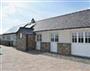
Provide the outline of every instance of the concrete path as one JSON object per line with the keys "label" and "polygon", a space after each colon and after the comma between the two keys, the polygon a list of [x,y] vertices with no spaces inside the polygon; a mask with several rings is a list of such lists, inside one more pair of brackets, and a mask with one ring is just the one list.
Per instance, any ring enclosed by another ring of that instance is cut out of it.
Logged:
{"label": "concrete path", "polygon": [[[14,48],[11,47],[1,46],[2,48],[2,55],[0,55],[0,69],[1,69],[0,71],[90,71],[90,60],[84,59],[83,60],[87,62],[89,63],[87,63],[81,62],[79,58],[79,60],[80,61],[76,61],[69,59],[69,56],[68,58],[64,56],[60,56],[61,58],[54,57],[47,55],[43,53],[36,53],[30,52],[30,53],[19,51]],[[78,60],[77,58],[73,58],[77,60]]]}

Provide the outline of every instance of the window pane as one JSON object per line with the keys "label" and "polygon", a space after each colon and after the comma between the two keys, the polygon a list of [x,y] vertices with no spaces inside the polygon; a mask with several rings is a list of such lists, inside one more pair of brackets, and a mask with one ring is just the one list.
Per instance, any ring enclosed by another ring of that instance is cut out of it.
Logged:
{"label": "window pane", "polygon": [[85,32],[85,43],[90,43],[90,32]]}
{"label": "window pane", "polygon": [[20,33],[20,38],[22,38],[22,33]]}
{"label": "window pane", "polygon": [[39,35],[40,39],[40,41],[42,41],[42,37],[43,36]]}
{"label": "window pane", "polygon": [[72,42],[74,42],[74,34],[72,34]]}
{"label": "window pane", "polygon": [[55,41],[58,42],[58,38],[55,38]]}
{"label": "window pane", "polygon": [[84,42],[83,33],[78,33],[78,41],[79,43],[83,43]]}
{"label": "window pane", "polygon": [[37,34],[37,41],[39,41],[39,36]]}
{"label": "window pane", "polygon": [[51,41],[54,41],[54,38],[51,38]]}
{"label": "window pane", "polygon": [[81,38],[81,43],[83,43],[83,38]]}
{"label": "window pane", "polygon": [[74,42],[74,38],[72,38],[72,42]]}
{"label": "window pane", "polygon": [[85,38],[85,43],[88,43],[88,38]]}
{"label": "window pane", "polygon": [[77,33],[73,33],[72,36],[72,42],[75,43],[77,42]]}
{"label": "window pane", "polygon": [[51,34],[51,41],[54,41],[54,34]]}
{"label": "window pane", "polygon": [[88,43],[90,43],[90,31],[88,34]]}
{"label": "window pane", "polygon": [[88,43],[90,43],[90,38],[88,38]]}
{"label": "window pane", "polygon": [[10,40],[10,36],[7,36],[7,39]]}
{"label": "window pane", "polygon": [[58,42],[58,34],[56,34],[55,37],[55,41]]}
{"label": "window pane", "polygon": [[78,38],[78,42],[80,42],[80,38]]}
{"label": "window pane", "polygon": [[74,42],[77,42],[77,38],[74,38]]}
{"label": "window pane", "polygon": [[88,36],[89,39],[90,37],[90,32],[87,32]]}
{"label": "window pane", "polygon": [[37,41],[42,41],[42,38],[41,34],[38,34],[37,37]]}

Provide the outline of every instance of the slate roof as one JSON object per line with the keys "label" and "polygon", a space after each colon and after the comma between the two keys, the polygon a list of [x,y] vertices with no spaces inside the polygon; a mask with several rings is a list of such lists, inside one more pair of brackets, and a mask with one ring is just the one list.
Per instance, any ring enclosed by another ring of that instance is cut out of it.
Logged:
{"label": "slate roof", "polygon": [[[4,34],[13,34],[17,32],[18,32],[19,29],[23,27],[25,27],[25,30],[27,28],[31,28],[33,25],[34,27],[35,21],[33,17],[30,23],[29,21],[26,25],[26,23],[15,26],[9,29],[7,32],[3,33]],[[32,24],[31,25],[31,23],[32,23]]]}
{"label": "slate roof", "polygon": [[[87,27],[85,28],[89,27],[90,29],[90,9],[85,10],[81,11],[80,11],[68,14],[60,16],[49,18],[43,20],[37,21],[36,22],[31,25],[27,25],[26,28],[31,28],[29,27],[33,26],[33,24],[35,24],[34,29],[34,31],[40,31],[51,30],[55,30],[62,29],[60,30],[64,29],[68,29],[79,28],[83,28]],[[25,24],[21,24],[23,25],[20,25],[13,27],[10,29],[5,33],[3,34],[15,33],[20,29],[18,28],[25,26]]]}
{"label": "slate roof", "polygon": [[34,34],[33,29],[30,28],[20,27],[18,31],[17,30],[17,34],[19,31],[19,33],[28,34]]}
{"label": "slate roof", "polygon": [[42,31],[49,30],[62,29],[70,29],[71,27],[71,29],[75,28],[79,28],[84,27],[82,28],[86,27],[90,27],[90,9],[86,9],[88,10],[85,10],[73,13],[60,16],[50,18],[38,21],[36,21],[36,24],[34,28],[34,31]]}

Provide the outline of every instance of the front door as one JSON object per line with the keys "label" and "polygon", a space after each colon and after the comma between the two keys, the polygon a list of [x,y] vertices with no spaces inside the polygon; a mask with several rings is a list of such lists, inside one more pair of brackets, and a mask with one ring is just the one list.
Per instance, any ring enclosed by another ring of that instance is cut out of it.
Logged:
{"label": "front door", "polygon": [[51,52],[53,52],[57,53],[57,42],[51,42],[51,50],[50,48]]}
{"label": "front door", "polygon": [[39,42],[38,40],[36,47],[37,45],[36,49],[39,50],[40,50],[41,44],[40,40]]}
{"label": "front door", "polygon": [[50,51],[56,53],[57,53],[57,46],[58,38],[58,34],[54,33],[52,33],[51,36],[51,46]]}
{"label": "front door", "polygon": [[42,38],[41,34],[38,34],[37,37],[36,49],[36,50],[40,50],[41,48],[41,44]]}

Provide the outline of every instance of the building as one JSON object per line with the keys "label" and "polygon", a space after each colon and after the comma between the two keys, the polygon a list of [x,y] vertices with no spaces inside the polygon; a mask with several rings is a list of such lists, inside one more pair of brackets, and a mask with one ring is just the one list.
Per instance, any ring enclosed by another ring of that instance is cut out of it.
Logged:
{"label": "building", "polygon": [[23,51],[27,51],[30,50],[35,49],[35,33],[34,33],[32,28],[30,28],[20,27],[20,28],[16,34],[17,38],[16,41],[17,39],[16,48]]}
{"label": "building", "polygon": [[66,55],[74,55],[79,56],[90,57],[90,9],[86,10],[85,10],[69,14],[55,17],[46,19],[39,21],[37,21],[35,27],[34,26],[34,31],[36,34],[36,49],[39,50],[52,52],[61,54]]}
{"label": "building", "polygon": [[12,46],[16,47],[16,34],[19,28],[24,26],[26,24],[21,24],[16,26],[15,26],[11,28],[4,33],[0,35],[0,39],[1,43],[0,44],[3,45]]}
{"label": "building", "polygon": [[0,46],[1,44],[2,34],[1,36],[0,34]]}
{"label": "building", "polygon": [[11,28],[7,31],[4,33],[0,35],[1,43],[0,44],[10,46],[16,46],[16,33],[21,25],[17,25],[19,26],[15,26]]}
{"label": "building", "polygon": [[35,32],[33,31],[34,29],[33,28],[35,24],[35,20],[33,19],[32,18],[31,22],[22,27],[19,28],[16,34],[16,42],[17,40],[16,45],[16,49],[23,50],[21,51],[26,51],[35,49],[35,44],[36,46],[35,41]]}
{"label": "building", "polygon": [[12,46],[16,46],[16,33],[4,33],[6,34],[2,34],[1,37],[1,44],[3,45]]}
{"label": "building", "polygon": [[[32,46],[37,50],[43,51],[56,53],[64,55],[73,55],[77,56],[88,57],[90,58],[90,9],[88,9],[86,10],[80,11],[64,15],[50,18],[38,21],[36,21],[33,27],[33,29],[34,30],[30,31],[27,33],[34,32],[35,34],[35,35],[32,33],[30,34],[33,35],[35,38],[36,39],[28,38],[29,42],[28,44],[31,44],[30,39],[32,39],[34,41],[35,40],[35,45]],[[26,48],[27,44],[28,43],[26,43],[24,48],[27,49],[27,46]],[[27,39],[25,39],[24,39],[22,43],[23,44]],[[21,35],[18,36],[22,37],[23,34],[17,33]],[[25,45],[21,45],[23,46],[19,46],[19,48],[24,49],[20,47],[24,46]],[[24,38],[27,38],[27,36],[24,36]],[[29,26],[31,25],[27,25],[27,27]],[[17,43],[19,41],[18,39]],[[30,29],[31,30],[31,26]],[[24,30],[25,32],[25,29]]]}

